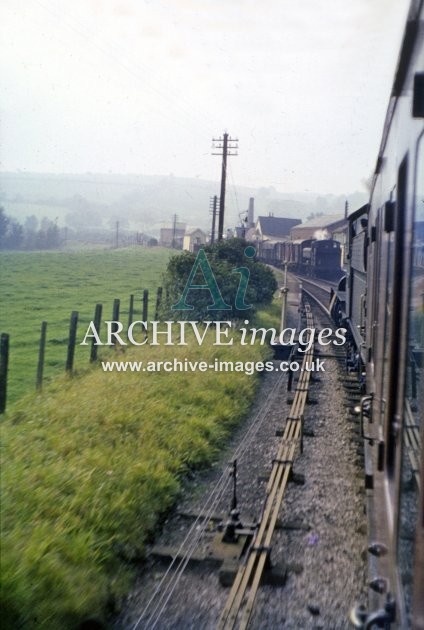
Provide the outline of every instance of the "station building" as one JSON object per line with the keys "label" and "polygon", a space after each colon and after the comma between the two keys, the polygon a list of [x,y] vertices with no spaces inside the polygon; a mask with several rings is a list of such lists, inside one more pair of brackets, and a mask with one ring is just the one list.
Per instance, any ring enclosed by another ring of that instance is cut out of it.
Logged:
{"label": "station building", "polygon": [[342,214],[338,215],[322,215],[300,224],[293,227],[290,232],[291,239],[295,241],[311,239],[335,238],[334,234],[340,234],[345,228],[347,224],[346,218]]}

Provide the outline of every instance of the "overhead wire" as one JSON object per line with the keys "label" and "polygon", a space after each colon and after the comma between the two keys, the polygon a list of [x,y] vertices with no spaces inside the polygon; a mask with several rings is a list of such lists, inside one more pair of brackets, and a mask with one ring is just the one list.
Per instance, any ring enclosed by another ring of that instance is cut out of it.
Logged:
{"label": "overhead wire", "polygon": [[[190,548],[180,563],[176,575],[168,588],[168,591],[164,600],[153,622],[149,627],[152,630],[156,627],[162,614],[164,611],[190,560],[202,537],[206,527],[214,510],[220,499],[223,495],[230,482],[230,478],[228,476],[225,483],[221,489],[218,496],[216,497],[207,514],[203,520],[203,524],[200,528],[195,539]],[[155,614],[160,603],[160,599],[158,604],[151,615]]]}
{"label": "overhead wire", "polygon": [[[175,556],[168,567],[164,575],[143,610],[132,630],[137,630],[144,616],[148,615],[147,620],[149,630],[155,628],[185,569],[204,532],[211,515],[216,504],[223,495],[230,481],[230,477],[223,472],[208,496],[199,514],[188,531]],[[257,412],[251,425],[235,451],[232,455],[232,459],[239,459],[243,455],[261,426],[280,386],[284,374],[280,374],[270,393],[265,406]],[[196,528],[196,533],[184,555],[180,560],[175,575],[170,578],[170,582],[164,589],[163,593],[157,598],[166,579],[175,563],[187,540],[191,539]],[[214,493],[218,493],[217,498],[213,501],[212,505],[206,509]],[[153,610],[148,614],[148,608],[155,599],[156,604]],[[201,526],[197,530],[197,525],[205,512],[205,517]],[[155,620],[152,619],[159,607],[161,606]]]}

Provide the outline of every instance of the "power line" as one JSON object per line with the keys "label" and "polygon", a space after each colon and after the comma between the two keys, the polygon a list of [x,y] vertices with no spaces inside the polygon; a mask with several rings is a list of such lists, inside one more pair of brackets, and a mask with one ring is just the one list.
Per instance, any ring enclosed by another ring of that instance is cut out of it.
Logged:
{"label": "power line", "polygon": [[[149,600],[131,630],[136,630],[143,619],[147,617],[146,626],[152,630],[156,627],[161,616],[178,583],[209,522],[210,516],[229,485],[231,480],[226,471],[221,473],[219,478],[185,537],[174,557]],[[250,426],[232,456],[232,460],[241,458],[244,454],[260,429],[266,417],[278,391],[283,381],[283,374],[281,373],[272,388],[264,407],[258,410]],[[180,554],[188,543],[187,548],[182,557],[178,559]],[[176,563],[177,565],[174,575],[170,573]]]}

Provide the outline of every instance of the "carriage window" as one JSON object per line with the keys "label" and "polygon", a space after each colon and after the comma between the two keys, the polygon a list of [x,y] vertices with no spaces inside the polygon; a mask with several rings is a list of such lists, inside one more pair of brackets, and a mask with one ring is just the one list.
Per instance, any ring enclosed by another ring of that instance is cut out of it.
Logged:
{"label": "carriage window", "polygon": [[424,136],[421,136],[418,144],[415,188],[412,249],[411,250],[411,279],[408,321],[408,342],[405,390],[405,404],[401,476],[398,550],[400,574],[404,589],[407,610],[411,609],[413,567],[415,532],[418,516],[418,496],[419,492],[422,430],[421,426],[424,407],[424,244]]}

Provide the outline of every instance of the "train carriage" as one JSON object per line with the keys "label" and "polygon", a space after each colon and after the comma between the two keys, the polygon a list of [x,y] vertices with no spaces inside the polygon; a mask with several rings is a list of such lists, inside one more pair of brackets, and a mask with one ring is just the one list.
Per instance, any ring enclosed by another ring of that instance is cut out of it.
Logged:
{"label": "train carriage", "polygon": [[349,217],[349,258],[346,280],[338,302],[333,299],[332,312],[344,321],[349,329],[360,375],[365,375],[366,393],[360,405],[361,428],[365,443],[366,490],[369,531],[369,587],[368,608],[353,610],[352,619],[359,628],[403,628],[424,629],[424,475],[423,465],[424,419],[424,275],[422,263],[422,227],[424,219],[424,2],[416,0],[411,5],[389,105],[371,191],[370,203]]}
{"label": "train carriage", "polygon": [[258,245],[258,256],[260,261],[280,267],[287,264],[289,269],[297,273],[318,278],[332,280],[338,280],[343,273],[341,267],[341,247],[339,241],[332,239],[317,240],[315,239],[305,239],[307,240],[297,241],[287,240],[274,243],[265,241]]}

